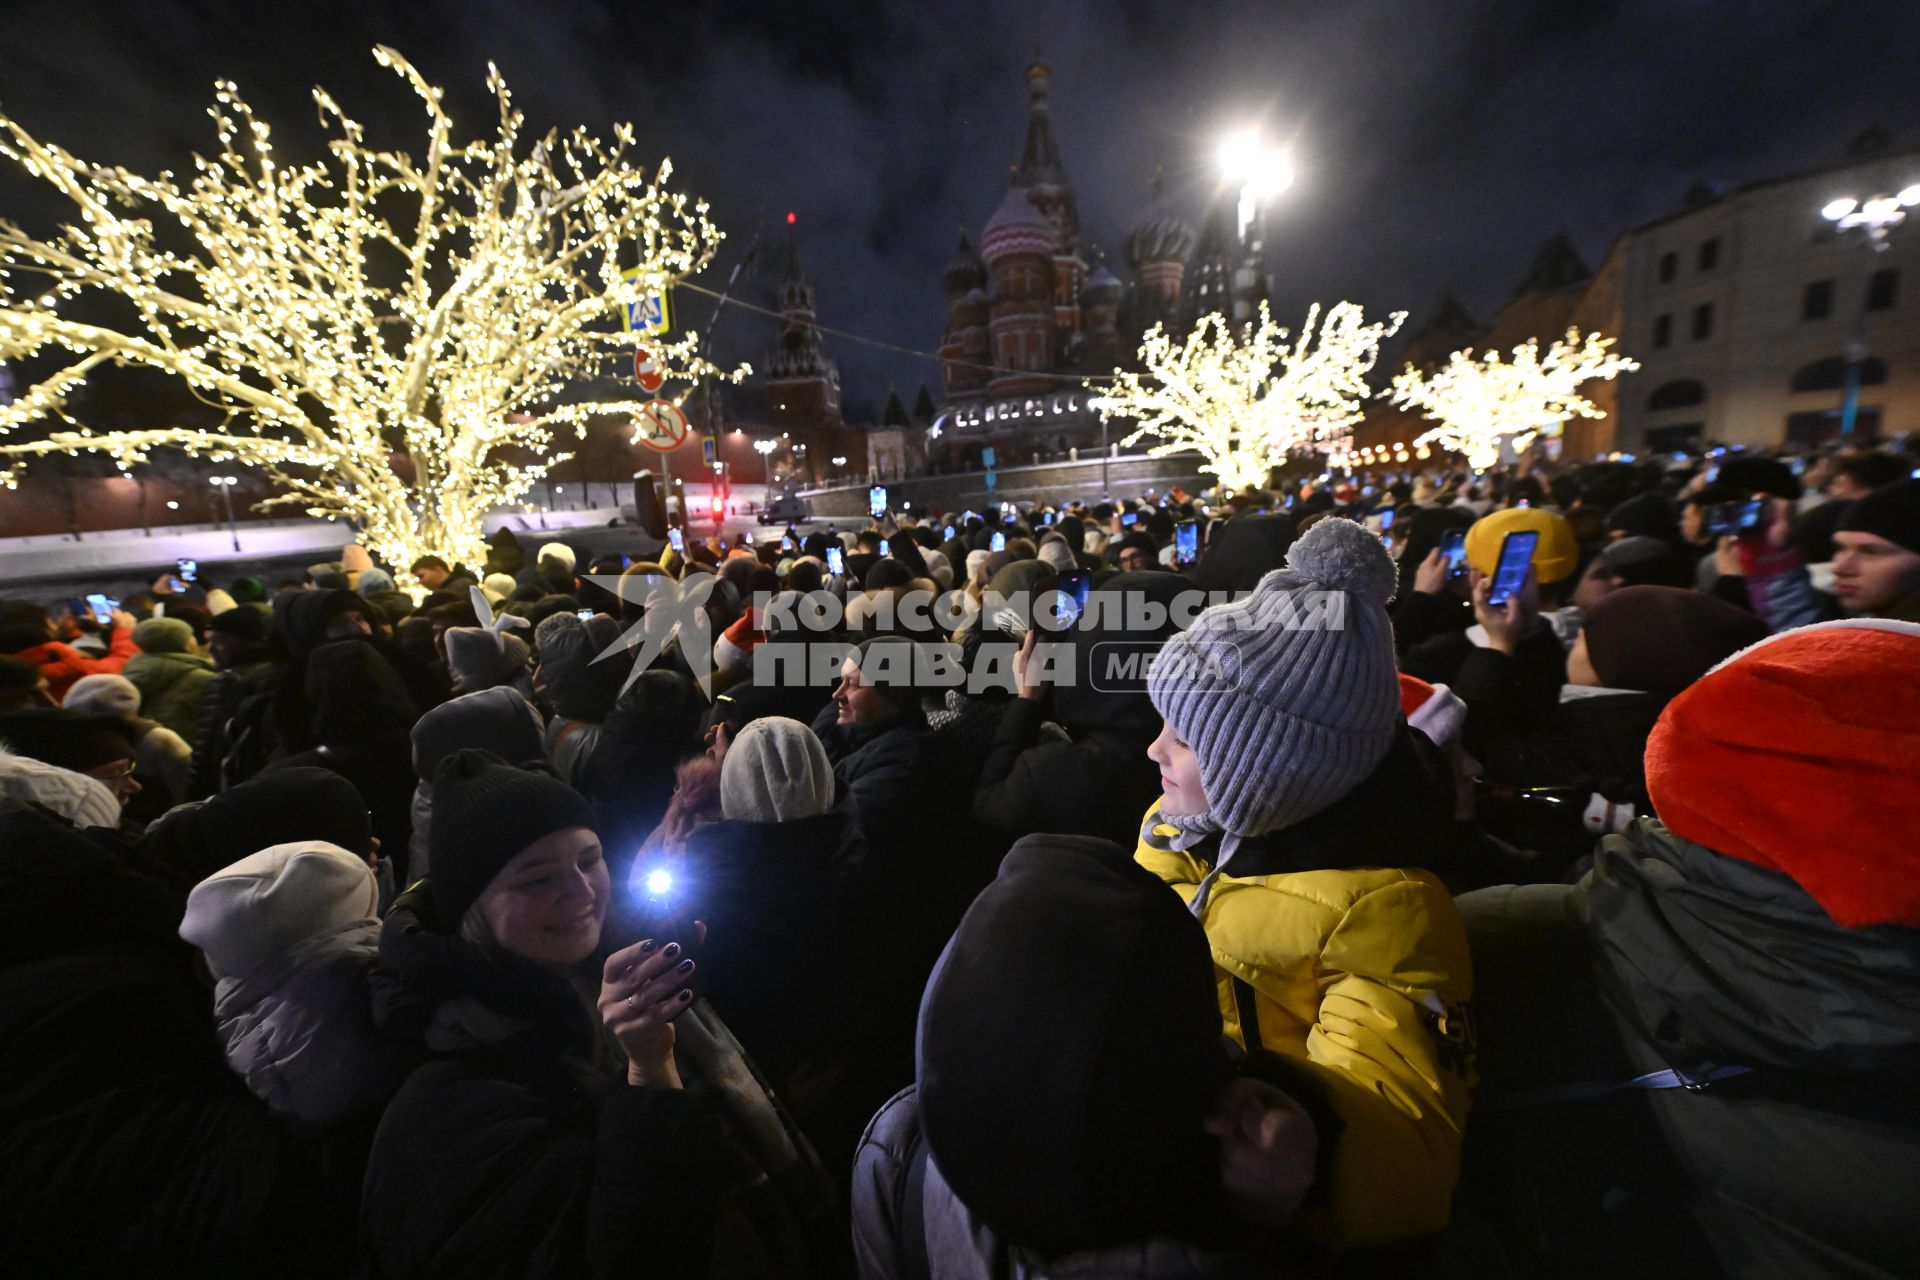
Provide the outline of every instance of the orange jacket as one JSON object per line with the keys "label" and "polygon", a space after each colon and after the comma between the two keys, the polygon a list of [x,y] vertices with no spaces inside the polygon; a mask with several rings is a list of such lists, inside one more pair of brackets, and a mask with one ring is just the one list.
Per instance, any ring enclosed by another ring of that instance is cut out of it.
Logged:
{"label": "orange jacket", "polygon": [[90,658],[71,646],[57,641],[49,641],[15,652],[12,656],[39,666],[48,682],[51,695],[56,703],[62,702],[69,688],[84,676],[95,674],[119,674],[128,660],[138,652],[130,629],[114,628],[110,634],[108,655],[100,658]]}

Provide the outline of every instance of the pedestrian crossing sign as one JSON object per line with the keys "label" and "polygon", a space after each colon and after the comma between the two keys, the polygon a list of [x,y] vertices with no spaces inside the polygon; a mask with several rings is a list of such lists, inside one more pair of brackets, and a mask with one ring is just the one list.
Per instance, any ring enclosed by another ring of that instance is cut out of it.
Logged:
{"label": "pedestrian crossing sign", "polygon": [[[624,332],[637,332],[650,334],[665,333],[671,330],[670,294],[665,288],[657,293],[644,295],[636,301],[628,303],[623,309],[622,326]],[[629,268],[622,272],[623,279],[634,280],[640,277],[640,268]]]}

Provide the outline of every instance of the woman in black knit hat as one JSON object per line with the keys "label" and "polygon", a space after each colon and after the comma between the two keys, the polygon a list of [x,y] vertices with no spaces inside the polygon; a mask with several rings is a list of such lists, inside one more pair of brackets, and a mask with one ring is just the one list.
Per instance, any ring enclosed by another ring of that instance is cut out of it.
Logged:
{"label": "woman in black knit hat", "polygon": [[361,1221],[371,1272],[378,1275],[686,1273],[705,1267],[721,1193],[717,1129],[682,1089],[674,1058],[674,1019],[692,1003],[680,946],[648,940],[605,956],[600,940],[612,893],[590,809],[576,793],[551,776],[512,766],[488,752],[465,748],[444,760],[436,777],[430,878],[402,896],[386,919],[375,986],[375,1017],[384,1034],[417,1041],[433,1057],[409,1077],[384,1117],[369,1163]]}

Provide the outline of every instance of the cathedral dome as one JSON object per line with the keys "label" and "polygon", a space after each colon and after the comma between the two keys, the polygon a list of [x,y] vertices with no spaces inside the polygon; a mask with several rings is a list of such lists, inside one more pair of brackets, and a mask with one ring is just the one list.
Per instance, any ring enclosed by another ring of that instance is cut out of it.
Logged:
{"label": "cathedral dome", "polygon": [[1056,235],[1053,226],[1020,188],[1011,188],[982,232],[981,255],[989,266],[1003,258],[1022,254],[1050,256],[1055,252]]}
{"label": "cathedral dome", "polygon": [[952,312],[952,319],[957,325],[984,324],[987,320],[990,308],[990,298],[982,289],[975,287],[969,291],[955,303]]}
{"label": "cathedral dome", "polygon": [[1161,181],[1157,176],[1151,185],[1152,197],[1144,218],[1129,235],[1124,248],[1127,262],[1137,271],[1143,264],[1155,262],[1178,262],[1183,264],[1191,257],[1197,238],[1194,228],[1168,206],[1161,193]]}
{"label": "cathedral dome", "polygon": [[986,266],[980,255],[973,246],[963,228],[960,233],[959,242],[948,262],[943,277],[943,285],[950,296],[958,296],[984,285],[988,279]]}
{"label": "cathedral dome", "polygon": [[1093,306],[1118,304],[1124,293],[1124,285],[1102,262],[1091,274],[1081,292],[1080,299],[1083,306]]}

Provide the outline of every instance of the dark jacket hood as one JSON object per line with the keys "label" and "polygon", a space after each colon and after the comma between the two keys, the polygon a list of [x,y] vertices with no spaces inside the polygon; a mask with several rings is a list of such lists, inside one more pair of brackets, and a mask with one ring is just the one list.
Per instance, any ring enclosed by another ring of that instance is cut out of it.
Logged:
{"label": "dark jacket hood", "polygon": [[282,592],[274,601],[274,629],[278,639],[290,657],[297,663],[304,663],[314,649],[327,642],[326,628],[335,617],[350,611],[372,613],[371,609],[363,599],[349,589]]}
{"label": "dark jacket hood", "polygon": [[596,614],[595,626],[584,622],[572,612],[555,613],[540,622],[535,633],[535,645],[542,682],[555,713],[563,719],[599,724],[613,708],[632,665],[632,658],[609,657],[606,661],[594,661],[610,644],[617,642],[618,624],[609,616]]}
{"label": "dark jacket hood", "polygon": [[403,744],[419,716],[400,677],[371,642],[350,639],[324,643],[311,653],[307,666],[305,690],[315,742],[334,748],[390,741],[397,737]]}
{"label": "dark jacket hood", "polygon": [[1267,573],[1285,566],[1287,552],[1295,537],[1294,521],[1284,513],[1240,515],[1227,521],[1212,532],[1210,542],[1194,574],[1195,581],[1204,591],[1250,592]]}
{"label": "dark jacket hood", "polygon": [[1586,924],[1616,1002],[1672,1067],[1695,1071],[1722,1065],[1789,1068],[1835,1074],[1866,1073],[1909,1079],[1920,1077],[1920,930],[1891,926],[1844,929],[1786,875],[1722,855],[1677,837],[1654,819],[1645,819],[1627,835],[1604,840],[1586,883]]}
{"label": "dark jacket hood", "polygon": [[1158,734],[1161,718],[1146,695],[1146,665],[1161,643],[1178,629],[1170,607],[1181,593],[1196,589],[1183,575],[1157,571],[1116,574],[1089,593],[1089,610],[1069,638],[1074,654],[1074,681],[1054,689],[1054,708],[1059,721],[1074,735],[1103,733],[1138,739],[1143,749]]}

